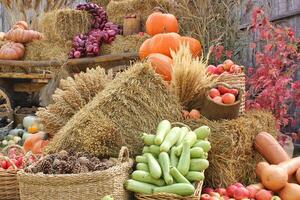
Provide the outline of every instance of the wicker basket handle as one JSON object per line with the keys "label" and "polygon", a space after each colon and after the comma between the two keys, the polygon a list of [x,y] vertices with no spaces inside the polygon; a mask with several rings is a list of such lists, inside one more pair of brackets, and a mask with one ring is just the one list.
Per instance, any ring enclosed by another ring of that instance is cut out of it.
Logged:
{"label": "wicker basket handle", "polygon": [[12,163],[12,161],[9,157],[5,156],[0,156],[0,160],[4,160],[10,163],[11,165],[14,169],[14,170],[18,170],[18,169],[14,163],[13,161]]}
{"label": "wicker basket handle", "polygon": [[3,154],[7,155],[8,151],[12,148],[16,148],[18,151],[24,155],[25,155],[26,152],[25,152],[24,148],[19,145],[11,145],[6,147],[2,150]]}
{"label": "wicker basket handle", "polygon": [[187,125],[181,122],[174,122],[170,124],[172,125],[176,125],[188,128],[190,132],[191,131],[193,130]]}
{"label": "wicker basket handle", "polygon": [[129,160],[129,151],[127,147],[126,146],[122,146],[118,157],[118,161],[122,163],[124,162],[128,162]]}

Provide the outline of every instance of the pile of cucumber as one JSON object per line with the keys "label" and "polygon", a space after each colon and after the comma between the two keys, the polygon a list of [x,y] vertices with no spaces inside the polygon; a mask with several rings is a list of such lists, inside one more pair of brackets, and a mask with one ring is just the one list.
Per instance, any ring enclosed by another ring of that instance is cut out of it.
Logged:
{"label": "pile of cucumber", "polygon": [[207,126],[202,126],[192,131],[187,127],[172,127],[171,123],[167,120],[163,120],[158,125],[156,135],[146,134],[144,132],[142,138],[145,145],[143,149],[143,155],[137,156],[136,159],[137,164],[136,169],[131,176],[132,179],[126,181],[125,186],[127,190],[137,193],[145,194],[166,193],[176,194],[182,196],[188,196],[193,194],[195,190],[194,183],[204,180],[204,170],[209,167],[209,163],[207,159],[209,150],[211,149],[210,143],[207,139],[210,133],[210,128]]}

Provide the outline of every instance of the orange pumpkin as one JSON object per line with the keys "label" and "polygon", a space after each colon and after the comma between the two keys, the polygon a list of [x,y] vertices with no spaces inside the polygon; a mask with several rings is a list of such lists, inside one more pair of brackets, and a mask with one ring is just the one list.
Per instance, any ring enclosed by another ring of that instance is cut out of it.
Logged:
{"label": "orange pumpkin", "polygon": [[164,14],[160,12],[154,12],[147,18],[146,25],[146,31],[149,35],[153,36],[160,33],[164,33],[173,32],[178,33],[179,31],[179,27],[178,22],[175,16],[171,14]]}
{"label": "orange pumpkin", "polygon": [[38,133],[30,135],[25,141],[23,145],[23,147],[26,152],[31,151],[32,151],[32,150],[36,143],[40,141],[47,140],[48,136],[46,133],[42,132],[38,132]]}
{"label": "orange pumpkin", "polygon": [[171,51],[175,51],[175,52],[179,49],[180,43],[180,35],[176,33],[164,33],[162,34],[158,34],[153,37],[150,42],[149,47],[149,52],[152,53],[160,53],[165,55],[171,57]]}
{"label": "orange pumpkin", "polygon": [[171,79],[171,74],[172,66],[173,62],[171,58],[162,54],[157,53],[153,53],[148,56],[148,60],[150,61],[151,65],[157,74],[161,75],[162,77],[165,81],[170,81]]}
{"label": "orange pumpkin", "polygon": [[191,52],[192,53],[194,57],[200,56],[202,53],[202,47],[199,41],[193,38],[189,37],[181,37],[181,44],[185,44],[184,45],[188,44]]}
{"label": "orange pumpkin", "polygon": [[146,40],[145,40],[141,46],[140,45],[139,54],[140,59],[144,59],[145,58],[150,54],[149,51],[149,45],[151,40],[150,38]]}
{"label": "orange pumpkin", "polygon": [[20,43],[19,43],[10,42],[3,45],[0,50],[0,59],[7,60],[17,60],[21,59],[24,55],[25,51],[25,47]]}
{"label": "orange pumpkin", "polygon": [[35,40],[38,40],[43,38],[43,35],[40,33],[36,31],[30,30],[25,30],[22,28],[15,28],[17,29],[12,29],[6,33],[5,38],[5,39],[16,42],[21,43],[31,42]]}

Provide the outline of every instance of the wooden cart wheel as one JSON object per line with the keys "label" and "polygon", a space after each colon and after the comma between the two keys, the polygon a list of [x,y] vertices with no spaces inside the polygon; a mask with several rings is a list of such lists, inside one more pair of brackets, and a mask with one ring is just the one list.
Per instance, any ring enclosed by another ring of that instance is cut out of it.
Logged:
{"label": "wooden cart wheel", "polygon": [[13,108],[12,107],[10,99],[8,95],[6,94],[4,89],[0,88],[0,110],[7,109],[5,110],[9,110]]}

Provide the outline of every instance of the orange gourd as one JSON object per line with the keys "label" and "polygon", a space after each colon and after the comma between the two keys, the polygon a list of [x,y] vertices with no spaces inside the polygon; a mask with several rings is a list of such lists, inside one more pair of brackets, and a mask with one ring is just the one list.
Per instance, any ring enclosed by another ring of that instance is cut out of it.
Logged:
{"label": "orange gourd", "polygon": [[32,150],[36,143],[40,141],[47,140],[47,138],[48,138],[46,133],[42,132],[38,132],[38,133],[30,135],[24,142],[23,147],[26,152],[31,151],[32,151]]}
{"label": "orange gourd", "polygon": [[264,132],[261,132],[256,136],[254,144],[257,151],[271,164],[278,164],[284,161],[290,160],[290,158],[289,156],[277,141],[273,136],[268,133]]}
{"label": "orange gourd", "polygon": [[48,140],[38,140],[33,146],[31,150],[33,152],[31,153],[37,154],[41,154],[43,149],[49,142]]}
{"label": "orange gourd", "polygon": [[35,40],[38,40],[43,38],[43,35],[40,33],[36,31],[30,30],[25,30],[22,28],[15,28],[17,29],[12,29],[5,34],[5,39],[16,42],[21,43],[31,42]]}
{"label": "orange gourd", "polygon": [[139,49],[139,55],[140,59],[144,59],[145,58],[150,54],[149,50],[149,46],[151,39],[146,39],[148,40],[145,40],[142,44]]}
{"label": "orange gourd", "polygon": [[166,33],[173,32],[178,33],[179,31],[179,25],[177,20],[175,16],[171,14],[164,14],[160,12],[154,12],[147,18],[146,25],[146,31],[149,35],[153,36],[160,33]]}
{"label": "orange gourd", "polygon": [[192,53],[194,57],[200,56],[202,53],[202,48],[201,43],[197,40],[193,38],[189,37],[181,37],[181,44],[185,45],[188,44],[191,52]]}
{"label": "orange gourd", "polygon": [[270,165],[266,162],[259,162],[256,166],[255,172],[258,177],[260,178],[262,173],[262,170],[269,166]]}
{"label": "orange gourd", "polygon": [[179,49],[180,45],[180,40],[181,36],[179,34],[175,33],[164,33],[162,34],[158,34],[151,38],[151,40],[149,46],[149,52],[152,53],[160,53],[165,55],[171,57],[171,51],[175,51],[175,52]]}
{"label": "orange gourd", "polygon": [[13,27],[13,29],[22,28],[20,29],[28,30],[28,26],[27,22],[23,21],[18,21],[18,23],[17,21]]}
{"label": "orange gourd", "polygon": [[11,42],[10,42],[3,45],[0,50],[0,59],[7,60],[17,60],[21,59],[24,55],[25,51],[25,46],[24,48],[23,44]]}
{"label": "orange gourd", "polygon": [[282,200],[299,200],[300,198],[300,186],[297,184],[292,183],[288,183],[279,193],[279,195],[281,199]]}
{"label": "orange gourd", "polygon": [[300,167],[296,172],[296,179],[299,184],[300,184]]}
{"label": "orange gourd", "polygon": [[172,66],[173,62],[171,58],[162,54],[157,53],[153,53],[148,56],[148,60],[150,61],[152,67],[155,71],[157,74],[161,75],[161,76],[165,81],[169,81],[171,80],[171,76]]}

